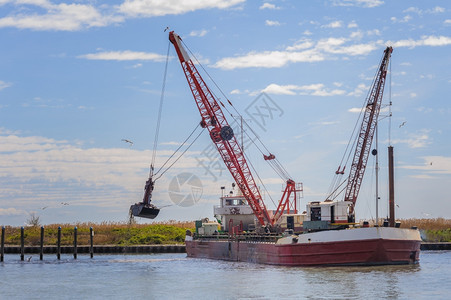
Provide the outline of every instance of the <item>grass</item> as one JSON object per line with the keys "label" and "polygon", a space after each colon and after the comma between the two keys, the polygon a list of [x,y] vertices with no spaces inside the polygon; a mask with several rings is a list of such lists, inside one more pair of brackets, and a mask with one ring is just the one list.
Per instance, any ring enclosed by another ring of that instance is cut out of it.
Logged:
{"label": "grass", "polygon": [[451,219],[437,218],[433,219],[405,219],[401,220],[401,227],[405,228],[409,228],[413,226],[417,226],[421,231],[422,237],[424,241],[431,242],[451,242]]}
{"label": "grass", "polygon": [[[73,240],[74,228],[76,225],[78,231],[77,240],[79,245],[88,245],[90,242],[90,227],[94,228],[94,245],[131,245],[154,244],[172,244],[183,243],[187,229],[194,231],[194,221],[190,222],[181,222],[172,220],[165,222],[155,222],[151,224],[132,224],[116,222],[90,223],[66,224],[53,224],[45,226],[45,230],[44,245],[56,245],[58,228],[61,227],[61,245],[73,245]],[[416,225],[421,231],[423,239],[428,242],[451,242],[451,219],[437,218],[433,219],[403,219],[399,220],[402,228],[409,228]],[[24,231],[25,245],[40,245],[40,226],[33,226],[31,227],[26,227]],[[5,229],[5,245],[20,245],[20,227],[13,227],[7,226]]]}
{"label": "grass", "polygon": [[[168,221],[166,222],[155,222],[151,224],[135,224],[131,225],[126,223],[113,222],[93,223],[61,224],[53,224],[45,226],[44,241],[44,245],[56,245],[57,241],[58,227],[61,227],[61,245],[69,246],[73,245],[74,235],[74,227],[77,227],[77,239],[78,245],[88,245],[90,242],[90,227],[93,227],[94,233],[94,245],[130,245],[153,244],[172,244],[183,243],[187,229],[194,231],[194,222],[188,222]],[[27,246],[40,245],[40,226],[31,226],[24,229],[24,241]],[[7,226],[5,229],[5,245],[20,245],[20,239],[21,231],[20,227],[13,227]]]}

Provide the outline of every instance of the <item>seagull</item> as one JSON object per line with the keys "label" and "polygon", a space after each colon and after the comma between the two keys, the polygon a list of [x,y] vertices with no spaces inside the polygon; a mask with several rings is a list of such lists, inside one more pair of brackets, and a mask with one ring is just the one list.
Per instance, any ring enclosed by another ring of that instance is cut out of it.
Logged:
{"label": "seagull", "polygon": [[403,122],[403,123],[399,125],[399,129],[400,128],[406,124],[406,121]]}
{"label": "seagull", "polygon": [[46,207],[43,207],[40,209],[44,210],[50,206],[44,206]]}
{"label": "seagull", "polygon": [[133,142],[127,139],[122,139],[122,141],[123,141],[130,144],[130,148],[133,144]]}
{"label": "seagull", "polygon": [[32,258],[32,256],[31,256],[27,258],[27,262],[30,262]]}
{"label": "seagull", "polygon": [[65,202],[61,202],[62,205],[69,205],[69,203]]}
{"label": "seagull", "polygon": [[169,27],[167,26],[164,30],[165,33],[168,29],[169,31]]}

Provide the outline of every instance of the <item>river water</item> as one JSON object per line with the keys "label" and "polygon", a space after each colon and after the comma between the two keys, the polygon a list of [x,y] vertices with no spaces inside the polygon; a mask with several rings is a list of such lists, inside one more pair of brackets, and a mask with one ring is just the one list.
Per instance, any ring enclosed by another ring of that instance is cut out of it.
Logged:
{"label": "river water", "polygon": [[92,259],[87,255],[79,255],[77,261],[67,254],[59,262],[54,255],[45,255],[43,261],[39,261],[39,255],[33,255],[30,261],[20,261],[19,255],[5,255],[5,261],[0,264],[0,299],[147,299],[336,299],[451,299],[451,251],[425,251],[420,254],[420,265],[364,267],[311,267],[307,268],[270,266],[238,262],[231,262],[186,258],[186,254],[112,255],[97,255]]}

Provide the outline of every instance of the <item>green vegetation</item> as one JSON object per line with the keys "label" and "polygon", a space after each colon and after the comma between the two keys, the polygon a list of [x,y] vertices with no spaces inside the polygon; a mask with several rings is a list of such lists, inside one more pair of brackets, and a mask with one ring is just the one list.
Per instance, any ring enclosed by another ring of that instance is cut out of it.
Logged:
{"label": "green vegetation", "polygon": [[[44,245],[56,245],[58,228],[61,227],[61,245],[65,245],[69,246],[73,244],[73,239],[74,227],[76,226],[78,230],[78,235],[77,239],[79,245],[88,245],[90,241],[90,227],[94,228],[94,245],[137,245],[160,244],[172,244],[183,243],[186,230],[188,229],[194,232],[194,222],[185,222],[170,221],[166,222],[155,222],[151,224],[104,223],[53,224],[45,226],[45,232]],[[451,219],[437,218],[435,219],[406,219],[400,220],[402,228],[409,228],[416,225],[421,231],[423,239],[427,242],[451,242]],[[40,226],[30,226],[25,228],[24,233],[26,245],[39,245],[40,241]],[[20,245],[20,227],[10,227],[6,227],[5,242],[6,245]]]}
{"label": "green vegetation", "polygon": [[433,219],[407,219],[399,220],[401,223],[401,227],[405,228],[409,228],[413,226],[417,226],[421,233],[423,240],[427,242],[451,242],[451,219],[437,218]]}
{"label": "green vegetation", "polygon": [[[99,224],[91,223],[67,224],[54,224],[45,226],[44,245],[56,245],[57,241],[58,227],[61,227],[61,245],[73,246],[74,227],[77,227],[78,234],[77,239],[79,245],[88,245],[90,242],[90,227],[93,227],[94,233],[94,245],[137,245],[160,244],[175,244],[184,242],[185,234],[187,229],[194,231],[194,222],[182,222],[171,221],[167,222],[157,222],[150,224],[103,223]],[[29,226],[24,229],[25,244],[31,246],[40,244],[40,226]],[[20,245],[20,227],[6,227],[5,240],[5,245]]]}

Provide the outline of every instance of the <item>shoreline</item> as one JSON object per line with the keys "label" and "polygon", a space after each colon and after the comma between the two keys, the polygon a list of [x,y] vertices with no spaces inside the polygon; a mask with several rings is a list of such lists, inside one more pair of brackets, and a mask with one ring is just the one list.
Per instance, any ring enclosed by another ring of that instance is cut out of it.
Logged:
{"label": "shoreline", "polygon": [[[93,246],[93,254],[130,254],[172,253],[186,253],[185,244],[171,244],[169,245],[132,245],[128,246],[122,245],[101,245]],[[420,249],[423,251],[451,250],[451,242],[440,242],[436,243],[432,242],[423,242]],[[4,254],[21,254],[21,246],[4,246]],[[39,254],[41,250],[41,246],[24,246],[24,253],[29,254]],[[57,254],[57,246],[43,246],[43,254]],[[81,245],[77,247],[77,253],[82,254],[90,254],[90,245]],[[74,254],[74,246],[61,246],[60,250],[62,254]]]}

